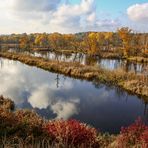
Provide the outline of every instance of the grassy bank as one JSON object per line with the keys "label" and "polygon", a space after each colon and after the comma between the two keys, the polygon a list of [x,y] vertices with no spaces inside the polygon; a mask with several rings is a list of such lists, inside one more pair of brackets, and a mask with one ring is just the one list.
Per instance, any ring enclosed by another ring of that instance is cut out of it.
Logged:
{"label": "grassy bank", "polygon": [[[148,58],[141,56],[131,56],[127,57],[123,56],[123,54],[116,52],[106,51],[102,51],[98,54],[100,55],[95,54],[97,55],[93,55],[95,56],[99,56],[100,58],[107,59],[124,59],[132,62],[143,63],[148,63]],[[78,50],[79,51],[71,50],[48,50],[50,49],[46,50],[40,50],[42,49],[38,50],[40,49],[36,50],[34,48],[34,51],[44,51],[49,52],[47,51],[51,52],[50,51],[57,53],[66,54],[78,53],[82,53],[87,55],[88,54],[87,52]]]}
{"label": "grassy bank", "polygon": [[31,147],[46,148],[50,147],[61,148],[84,148],[88,147],[93,148],[115,148],[124,147],[122,148],[131,147],[141,147],[146,148],[148,145],[148,127],[139,119],[134,123],[128,127],[122,129],[118,135],[110,135],[106,133],[102,133],[94,128],[90,126],[75,120],[46,120],[42,118],[34,112],[30,110],[14,110],[14,103],[10,99],[6,99],[2,96],[0,96],[0,145],[4,148],[9,148],[13,147],[18,148],[26,148]]}
{"label": "grassy bank", "polygon": [[144,63],[148,63],[148,58],[140,57],[136,56],[138,57],[131,57],[127,58],[127,60],[135,62]]}
{"label": "grassy bank", "polygon": [[44,59],[45,58],[33,57],[29,55],[21,54],[18,53],[0,52],[0,57],[9,58],[7,59],[17,60],[21,62],[32,66],[36,66],[45,70],[47,70],[49,71],[63,74],[67,76],[93,81],[93,80],[113,85],[119,86],[128,91],[129,91],[134,94],[142,96],[144,99],[148,100],[148,77],[141,74],[137,75],[133,73],[128,73],[121,70],[117,70],[111,71],[103,69],[98,67],[92,66],[82,65],[78,63],[66,62],[62,62]]}

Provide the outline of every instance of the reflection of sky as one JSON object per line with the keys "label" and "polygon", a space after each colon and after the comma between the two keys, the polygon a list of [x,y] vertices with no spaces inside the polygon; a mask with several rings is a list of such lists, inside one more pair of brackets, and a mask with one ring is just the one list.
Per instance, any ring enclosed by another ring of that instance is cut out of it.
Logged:
{"label": "reflection of sky", "polygon": [[[99,59],[99,57],[96,61],[96,65],[97,64],[106,69],[112,70],[121,68],[122,69],[127,71],[138,72],[136,73],[141,73],[143,70],[147,65],[137,63],[133,64],[135,63],[130,63],[124,60],[112,59]],[[70,62],[78,62],[82,64],[86,64],[86,60],[87,56],[85,54],[79,53],[73,53],[69,55],[63,54],[56,54],[53,52],[34,52],[36,53],[32,54],[34,56],[47,58],[47,59],[63,61]]]}
{"label": "reflection of sky", "polygon": [[[33,108],[46,109],[50,105],[53,110],[53,112],[57,114],[57,117],[65,118],[66,119],[73,115],[73,113],[77,113],[77,107],[76,109],[77,101],[78,99],[73,99],[72,101],[68,101],[66,102],[60,98],[56,100],[55,91],[59,89],[56,88],[56,83],[55,79],[54,74],[51,74],[49,80],[48,75],[41,74],[45,72],[41,71],[37,72],[39,70],[35,68],[32,69],[34,70],[26,70],[30,67],[26,66],[22,66],[19,62],[15,62],[7,60],[2,60],[1,62],[0,79],[1,82],[0,87],[0,94],[2,94],[5,96],[12,98],[18,106],[25,100],[21,100],[25,98],[26,98]],[[72,88],[73,87],[70,81],[66,81],[62,87],[61,88],[62,91],[67,91],[67,90]],[[73,110],[70,110],[69,107],[73,108]],[[25,96],[25,94],[29,94],[29,96]],[[59,105],[58,105],[60,101],[61,106]],[[66,117],[66,113],[67,111],[67,115]],[[56,96],[59,97],[61,96]],[[58,109],[59,106],[59,111]]]}
{"label": "reflection of sky", "polygon": [[61,75],[57,76],[57,74],[50,73],[37,68],[28,66],[20,63],[8,60],[0,59],[0,94],[13,99],[18,107],[25,108],[32,108],[36,110],[39,114],[49,119],[54,118],[62,118],[66,119],[73,118],[80,120],[80,121],[88,123],[96,127],[100,127],[103,131],[107,131],[114,132],[120,129],[121,125],[127,125],[135,120],[139,116],[143,116],[144,112],[144,105],[141,100],[134,96],[129,95],[125,92],[121,91],[122,90],[109,87],[99,84],[93,84],[89,82],[77,80],[70,78],[65,77]]}
{"label": "reflection of sky", "polygon": [[102,65],[102,67],[108,69],[113,70],[119,68],[121,65],[121,61],[113,60],[103,59],[105,60],[101,60],[100,65]]}

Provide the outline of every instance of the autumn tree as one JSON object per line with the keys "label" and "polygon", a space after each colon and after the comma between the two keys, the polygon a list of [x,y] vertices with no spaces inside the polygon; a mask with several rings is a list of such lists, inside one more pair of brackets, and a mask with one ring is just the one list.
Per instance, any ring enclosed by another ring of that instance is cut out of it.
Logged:
{"label": "autumn tree", "polygon": [[66,34],[62,36],[65,38],[63,38],[64,42],[64,49],[66,46],[66,49],[71,50],[78,52],[78,51],[82,51],[81,42],[82,41],[81,38],[77,38],[79,37],[73,34]]}
{"label": "autumn tree", "polygon": [[97,48],[99,51],[103,49],[101,48],[104,47],[105,43],[105,34],[103,32],[99,32],[97,33],[97,37],[98,47]]}
{"label": "autumn tree", "polygon": [[107,44],[107,50],[109,50],[112,39],[113,35],[113,32],[106,32],[105,35],[105,40]]}
{"label": "autumn tree", "polygon": [[124,51],[124,56],[129,56],[129,52],[131,40],[132,35],[131,37],[132,30],[127,27],[124,27],[119,29],[118,28],[117,32],[119,36],[122,41],[122,43]]}
{"label": "autumn tree", "polygon": [[94,55],[97,53],[97,49],[98,39],[98,34],[93,32],[89,33],[88,32],[88,36],[87,34],[84,40],[84,43],[83,43],[87,50],[89,54]]}
{"label": "autumn tree", "polygon": [[51,33],[53,34],[49,34],[48,39],[48,40],[50,43],[52,49],[56,50],[61,48],[62,42],[63,39],[61,34],[59,33]]}
{"label": "autumn tree", "polygon": [[42,47],[47,47],[48,45],[48,37],[46,33],[42,33],[44,34],[38,34],[36,37],[34,43],[35,41],[35,45]]}
{"label": "autumn tree", "polygon": [[29,49],[30,47],[30,41],[26,33],[22,35],[19,40],[19,44],[21,49]]}

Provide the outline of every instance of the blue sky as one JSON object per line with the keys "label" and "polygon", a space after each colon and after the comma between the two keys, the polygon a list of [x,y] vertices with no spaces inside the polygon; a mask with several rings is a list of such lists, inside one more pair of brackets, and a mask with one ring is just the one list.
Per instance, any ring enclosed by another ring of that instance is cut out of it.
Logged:
{"label": "blue sky", "polygon": [[123,26],[127,26],[132,28],[136,31],[143,32],[148,32],[148,4],[147,0],[87,0],[4,0],[0,0],[0,21],[1,19],[0,28],[0,34],[19,33],[25,32],[29,33],[34,32],[51,32],[72,33],[84,31],[114,31],[118,28]]}
{"label": "blue sky", "polygon": [[[147,0],[96,0],[97,7],[103,11],[109,11],[113,12],[124,11],[130,6],[137,3],[141,4],[139,3],[144,3],[148,2]],[[72,4],[76,4],[81,2],[81,0],[70,0],[68,1]]]}
{"label": "blue sky", "polygon": [[[118,14],[116,13],[123,12],[123,13],[126,12],[127,8],[132,5],[137,4],[137,3],[140,4],[148,2],[148,0],[96,0],[96,6],[99,12],[100,11],[109,12],[116,16]],[[81,2],[81,0],[70,0],[68,1],[72,4],[76,4]]]}

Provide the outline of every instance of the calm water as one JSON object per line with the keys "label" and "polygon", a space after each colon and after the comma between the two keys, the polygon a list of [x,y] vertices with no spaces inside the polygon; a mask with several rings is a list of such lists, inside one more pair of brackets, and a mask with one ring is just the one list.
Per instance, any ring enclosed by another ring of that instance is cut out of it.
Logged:
{"label": "calm water", "polygon": [[103,68],[111,70],[119,69],[119,68],[127,72],[143,73],[145,68],[148,66],[147,64],[142,64],[129,62],[125,60],[111,59],[101,59],[98,57],[94,57],[90,56],[80,53],[65,54],[61,54],[53,52],[47,52],[41,51],[43,52],[36,52],[32,53],[33,56],[46,58],[48,59],[61,61],[72,62],[78,62],[85,65],[95,65],[95,66],[99,65]]}
{"label": "calm water", "polygon": [[121,126],[125,126],[131,124],[139,115],[148,123],[148,108],[146,104],[136,96],[130,95],[127,93],[116,88],[112,88],[108,86],[101,84],[78,80],[66,77],[62,75],[54,74],[40,69],[35,67],[31,67],[16,61],[8,60],[0,58],[0,94],[2,94],[6,97],[10,97],[15,103],[18,108],[24,108],[33,109],[37,112],[42,116],[49,119],[61,118],[68,119],[76,119],[89,124],[95,127],[107,132],[114,133],[119,132]]}

